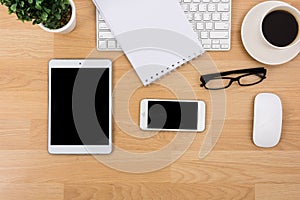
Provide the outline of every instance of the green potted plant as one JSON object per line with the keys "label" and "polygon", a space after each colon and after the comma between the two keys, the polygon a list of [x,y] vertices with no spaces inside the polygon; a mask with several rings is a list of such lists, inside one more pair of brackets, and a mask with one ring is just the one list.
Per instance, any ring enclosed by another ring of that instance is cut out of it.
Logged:
{"label": "green potted plant", "polygon": [[18,19],[22,21],[32,21],[33,25],[38,24],[43,30],[54,33],[69,33],[75,28],[76,24],[76,9],[73,0],[28,0],[24,1],[18,0],[0,0],[0,3],[8,7],[8,13],[10,14],[15,13]]}

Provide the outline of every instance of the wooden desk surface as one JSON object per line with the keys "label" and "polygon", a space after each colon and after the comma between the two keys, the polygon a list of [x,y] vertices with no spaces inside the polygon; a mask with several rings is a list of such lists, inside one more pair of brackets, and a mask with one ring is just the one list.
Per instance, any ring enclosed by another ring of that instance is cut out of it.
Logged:
{"label": "wooden desk surface", "polygon": [[[226,100],[227,110],[224,127],[221,136],[212,152],[203,160],[198,159],[199,151],[207,132],[197,134],[192,144],[180,159],[160,170],[148,173],[136,174],[121,172],[103,165],[92,156],[50,156],[47,151],[47,109],[48,87],[47,68],[48,60],[52,58],[86,58],[95,47],[95,9],[91,1],[75,0],[77,8],[77,29],[69,35],[55,35],[44,32],[37,26],[33,27],[30,23],[23,24],[15,20],[15,16],[8,16],[5,8],[0,5],[0,151],[0,199],[128,199],[132,197],[136,199],[159,199],[246,199],[300,199],[300,86],[299,82],[300,72],[300,56],[296,57],[293,61],[281,66],[269,67],[268,78],[262,83],[253,87],[244,88],[234,85],[226,91]],[[282,98],[284,111],[283,129],[281,142],[277,147],[270,149],[261,149],[254,146],[251,139],[252,131],[253,99],[260,92],[275,92]],[[248,55],[242,46],[240,34],[242,20],[248,10],[263,0],[233,0],[232,39],[232,50],[228,52],[215,52],[210,54],[220,71],[262,66]],[[148,139],[139,139],[123,133],[114,122],[114,143],[121,148],[134,152],[150,152],[160,149],[172,141],[176,134],[172,133],[161,133]],[[140,87],[132,95],[129,102],[130,114],[134,122],[138,125],[138,102],[143,98],[173,98],[174,94],[167,88],[155,84],[146,88]],[[206,101],[210,113],[210,93],[199,87],[197,72],[187,65],[178,70],[189,82],[198,98]],[[101,57],[114,59],[114,87],[123,75],[130,71],[131,67],[126,58],[119,53],[100,53]],[[288,0],[287,2],[300,9],[300,2],[296,0]]]}

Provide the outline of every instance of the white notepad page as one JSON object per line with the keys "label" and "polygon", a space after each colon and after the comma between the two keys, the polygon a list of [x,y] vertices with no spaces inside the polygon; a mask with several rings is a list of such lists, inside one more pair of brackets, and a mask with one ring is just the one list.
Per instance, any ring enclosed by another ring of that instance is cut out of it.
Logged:
{"label": "white notepad page", "polygon": [[201,45],[196,34],[187,20],[178,0],[93,0],[97,8],[120,44],[122,48],[138,75],[143,84],[147,85],[196,57],[202,54],[204,50]]}

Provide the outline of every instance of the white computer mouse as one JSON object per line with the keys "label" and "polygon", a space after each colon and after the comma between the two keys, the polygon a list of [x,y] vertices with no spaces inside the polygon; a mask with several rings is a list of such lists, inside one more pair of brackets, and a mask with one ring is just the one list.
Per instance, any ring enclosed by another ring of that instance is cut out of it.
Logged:
{"label": "white computer mouse", "polygon": [[269,93],[261,93],[256,96],[254,106],[254,115],[253,136],[253,140],[254,144],[260,147],[268,148],[276,146],[280,140],[282,128],[282,104],[280,99],[277,95]]}

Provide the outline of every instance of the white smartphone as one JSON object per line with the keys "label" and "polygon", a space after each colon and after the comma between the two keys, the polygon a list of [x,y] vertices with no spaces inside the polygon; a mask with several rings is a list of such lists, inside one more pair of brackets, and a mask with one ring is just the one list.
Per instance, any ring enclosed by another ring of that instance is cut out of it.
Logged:
{"label": "white smartphone", "polygon": [[206,107],[204,101],[180,100],[171,100],[149,99],[143,99],[140,104],[140,127],[142,130],[161,131],[161,130],[166,131],[194,131],[201,132],[205,130],[205,119]]}

